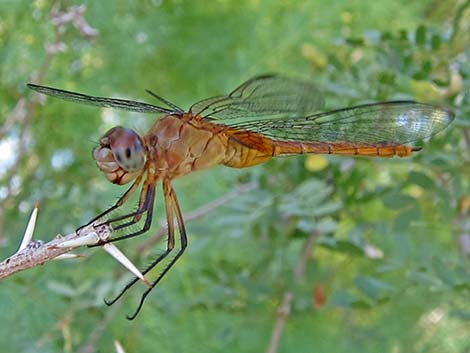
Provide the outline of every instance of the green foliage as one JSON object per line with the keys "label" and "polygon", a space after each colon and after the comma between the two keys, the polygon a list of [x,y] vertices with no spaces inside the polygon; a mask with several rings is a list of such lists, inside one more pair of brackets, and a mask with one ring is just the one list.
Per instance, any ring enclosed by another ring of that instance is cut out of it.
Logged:
{"label": "green foliage", "polygon": [[[1,283],[0,308],[4,324],[0,337],[5,352],[85,352],[87,343],[97,351],[110,352],[117,338],[128,352],[215,352],[266,351],[284,294],[290,292],[294,297],[279,346],[279,352],[467,352],[470,348],[470,256],[459,242],[468,232],[470,213],[470,9],[453,0],[443,2],[333,1],[327,6],[323,1],[218,1],[210,2],[160,1],[86,1],[85,19],[100,32],[93,38],[83,37],[75,26],[67,26],[61,40],[67,47],[47,60],[44,46],[53,42],[56,34],[50,19],[51,9],[65,10],[77,1],[0,1],[0,121],[2,126],[25,90],[30,75],[48,65],[43,84],[104,96],[121,96],[143,100],[143,89],[150,88],[184,108],[204,97],[226,92],[254,74],[277,72],[313,79],[325,96],[329,108],[390,99],[412,99],[450,106],[458,116],[452,127],[422,144],[425,149],[408,159],[378,159],[300,156],[280,159],[242,171],[220,167],[176,180],[175,186],[184,213],[224,195],[241,183],[257,183],[256,189],[238,195],[200,220],[188,222],[189,247],[185,255],[152,293],[138,319],[129,323],[123,316],[134,309],[144,286],[138,286],[114,308],[107,308],[102,301],[124,286],[128,275],[101,250],[86,251],[91,257],[75,262],[50,263],[11,278]],[[70,231],[112,203],[124,191],[105,182],[92,161],[90,151],[104,131],[117,123],[146,131],[154,117],[103,111],[51,99],[30,111],[24,150],[15,170],[0,175],[2,259],[15,251],[28,214],[37,198],[43,200],[36,237],[43,238]],[[140,255],[139,248],[150,235],[121,243],[124,252],[144,266],[165,247],[163,243]],[[301,276],[296,272],[309,240],[314,242]],[[153,231],[164,211],[158,194]],[[16,123],[5,138],[17,138],[24,127]]]}

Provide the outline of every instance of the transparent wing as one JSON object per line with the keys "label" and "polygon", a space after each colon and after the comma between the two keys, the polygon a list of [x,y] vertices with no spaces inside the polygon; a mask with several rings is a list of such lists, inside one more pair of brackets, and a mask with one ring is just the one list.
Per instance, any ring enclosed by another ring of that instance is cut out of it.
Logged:
{"label": "transparent wing", "polygon": [[393,101],[387,102],[363,105],[295,118],[253,120],[231,124],[227,120],[222,123],[243,131],[247,131],[259,133],[269,138],[280,141],[309,142],[323,143],[346,142],[351,144],[376,146],[381,145],[400,145],[427,138],[444,129],[455,118],[451,111],[441,107],[409,101]]}
{"label": "transparent wing", "polygon": [[29,88],[46,95],[81,104],[119,109],[129,111],[144,113],[164,113],[166,114],[174,112],[168,109],[150,104],[137,101],[102,97],[97,97],[74,92],[64,90],[55,88],[31,84],[26,84]]}
{"label": "transparent wing", "polygon": [[266,119],[306,116],[317,112],[324,106],[324,100],[319,91],[311,83],[293,79],[271,75],[272,76],[262,76],[256,77],[244,83],[228,95],[209,98],[195,103],[190,109],[190,113],[201,116],[207,119],[216,121],[228,125],[251,118]]}

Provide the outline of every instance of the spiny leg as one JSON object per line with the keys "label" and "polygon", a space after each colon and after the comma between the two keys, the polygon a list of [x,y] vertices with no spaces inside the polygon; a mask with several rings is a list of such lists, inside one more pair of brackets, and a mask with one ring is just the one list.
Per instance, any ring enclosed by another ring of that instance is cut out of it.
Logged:
{"label": "spiny leg", "polygon": [[111,225],[116,222],[129,218],[133,218],[125,223],[124,223],[112,228],[115,230],[122,229],[130,226],[136,223],[141,219],[142,215],[146,212],[148,208],[149,197],[148,193],[151,182],[148,178],[144,183],[142,187],[139,197],[138,207],[136,211],[125,214],[103,222],[104,224]]}
{"label": "spiny leg", "polygon": [[178,252],[175,256],[159,275],[156,280],[153,281],[150,288],[149,288],[142,294],[141,299],[137,308],[131,316],[127,316],[127,319],[132,320],[137,316],[143,305],[146,298],[151,291],[159,282],[184,252],[187,246],[187,236],[181,211],[173,188],[171,185],[170,180],[164,180],[163,185],[165,196],[166,203],[169,194],[169,200],[172,204],[175,212],[179,230],[180,234],[180,238],[181,246]]}
{"label": "spiny leg", "polygon": [[138,187],[141,183],[143,175],[141,173],[136,179],[129,189],[119,198],[115,204],[106,210],[95,217],[90,221],[86,224],[78,228],[76,231],[77,232],[83,228],[89,225],[118,208],[124,204],[134,193]]}
{"label": "spiny leg", "polygon": [[[111,225],[113,232],[122,229],[129,227],[137,223],[140,218],[139,216],[137,220],[137,216],[146,213],[146,218],[144,224],[142,228],[136,231],[117,237],[100,242],[97,244],[88,247],[93,247],[102,245],[106,243],[113,242],[137,236],[146,232],[150,228],[152,220],[153,211],[155,195],[155,185],[149,185],[146,189],[145,200],[141,208],[141,209],[126,215],[120,216],[102,223],[104,225]],[[124,224],[113,227],[111,223],[131,217],[133,217],[132,220]]]}
{"label": "spiny leg", "polygon": [[[143,275],[147,274],[151,270],[159,263],[170,254],[174,247],[174,217],[173,213],[171,196],[164,191],[165,205],[167,221],[168,232],[167,241],[167,247],[164,253],[163,253],[157,258],[148,265],[142,272]],[[136,283],[139,281],[139,278],[135,277],[122,289],[116,297],[109,301],[105,300],[106,305],[111,305],[115,303],[122,295]]]}

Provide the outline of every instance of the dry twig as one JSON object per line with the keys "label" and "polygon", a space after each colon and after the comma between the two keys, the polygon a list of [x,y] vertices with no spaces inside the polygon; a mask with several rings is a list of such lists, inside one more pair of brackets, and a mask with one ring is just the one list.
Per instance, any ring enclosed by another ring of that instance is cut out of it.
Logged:
{"label": "dry twig", "polygon": [[[52,240],[46,243],[40,240],[32,240],[35,225],[39,207],[38,202],[33,211],[25,232],[22,238],[21,244],[17,252],[2,262],[0,264],[0,279],[8,277],[20,271],[39,265],[41,265],[48,261],[59,258],[68,258],[78,256],[69,252],[79,247],[86,246],[95,245],[111,236],[113,230],[108,226],[104,224],[99,225],[96,222],[77,231],[64,236],[58,235]],[[230,201],[245,192],[252,190],[256,187],[255,182],[241,185],[234,190],[215,200],[191,212],[185,214],[184,218],[188,221],[203,217],[222,205]],[[112,243],[107,243],[101,247],[111,255],[132,273],[148,285],[150,284],[133,263]],[[162,224],[156,235],[152,238],[140,248],[140,253],[159,240],[166,234],[166,225]]]}
{"label": "dry twig", "polygon": [[[0,280],[23,270],[39,265],[41,265],[50,260],[77,257],[77,255],[68,253],[72,250],[83,246],[96,245],[110,238],[113,230],[110,226],[96,222],[86,226],[77,231],[64,236],[58,234],[52,241],[45,243],[41,240],[32,240],[39,207],[37,202],[32,213],[24,234],[18,251],[7,259],[0,263]],[[151,285],[137,268],[114,244],[109,243],[103,245],[103,249],[106,251],[131,272],[149,286]]]}
{"label": "dry twig", "polygon": [[[284,294],[283,300],[277,311],[277,316],[272,333],[270,342],[266,353],[277,353],[284,326],[287,319],[290,314],[292,303],[294,299],[294,295],[291,290],[287,290]],[[309,259],[310,258],[315,241],[320,234],[314,230],[309,236],[305,241],[305,242],[293,273],[296,280],[300,280],[304,274],[306,264]]]}

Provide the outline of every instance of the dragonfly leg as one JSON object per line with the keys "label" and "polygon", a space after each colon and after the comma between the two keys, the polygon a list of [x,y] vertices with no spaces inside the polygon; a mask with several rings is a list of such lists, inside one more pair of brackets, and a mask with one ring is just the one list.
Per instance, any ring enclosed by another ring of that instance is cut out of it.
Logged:
{"label": "dragonfly leg", "polygon": [[[151,286],[142,294],[140,301],[137,308],[132,315],[128,316],[127,315],[127,319],[132,320],[137,316],[143,305],[146,298],[151,291],[159,282],[176,262],[186,249],[187,245],[187,236],[181,211],[174,190],[171,185],[169,180],[164,180],[163,184],[165,199],[166,204],[171,203],[174,209],[176,216],[178,227],[180,234],[180,241],[181,245],[177,253],[166,266],[156,279],[152,282]],[[149,270],[158,264],[164,257],[160,257],[146,270]],[[173,235],[171,242],[169,236],[168,242],[169,246],[174,246],[174,240]],[[169,224],[173,222],[172,219]]]}
{"label": "dragonfly leg", "polygon": [[145,212],[147,212],[149,204],[148,203],[150,199],[148,194],[149,188],[149,183],[145,182],[140,194],[140,196],[137,210],[133,212],[123,215],[114,218],[103,223],[110,225],[112,223],[127,219],[128,218],[132,218],[128,222],[120,224],[112,228],[115,230],[123,229],[132,225],[140,221]]}
{"label": "dragonfly leg", "polygon": [[134,193],[136,191],[142,180],[142,175],[139,175],[129,189],[119,198],[115,204],[106,210],[95,217],[86,224],[79,227],[76,231],[77,232],[83,228],[89,225],[118,208],[124,204]]}
{"label": "dragonfly leg", "polygon": [[[150,228],[152,219],[154,202],[155,196],[155,185],[147,185],[146,190],[142,190],[142,193],[145,193],[145,197],[144,201],[142,205],[137,211],[108,220],[101,224],[111,225],[113,232],[122,229],[129,227],[137,223],[145,212],[146,216],[145,221],[142,228],[136,231],[117,237],[106,240],[93,245],[89,246],[90,247],[100,246],[106,243],[112,242],[129,238],[137,236],[146,232]],[[114,226],[113,227],[112,223],[120,221],[132,217],[132,220],[120,225]]]}
{"label": "dragonfly leg", "polygon": [[[149,186],[149,184],[145,182],[140,195],[139,207],[136,211],[110,219],[104,221],[97,226],[104,225],[112,228],[112,231],[115,232],[120,229],[123,229],[131,226],[135,224],[141,219],[142,215],[146,213],[147,215],[142,229],[125,235],[104,240],[101,241],[96,244],[87,246],[90,247],[94,247],[119,240],[136,236],[145,232],[150,228],[152,218],[154,199],[155,195],[154,190],[154,186]],[[114,225],[112,224],[129,218],[133,218],[124,224]]]}
{"label": "dragonfly leg", "polygon": [[[168,230],[167,243],[167,247],[164,253],[150,263],[142,272],[143,275],[147,274],[151,270],[159,263],[165,258],[169,255],[174,248],[175,241],[174,240],[174,217],[171,198],[170,194],[164,191],[165,201],[165,205],[167,221]],[[129,289],[137,282],[139,281],[139,278],[135,277],[120,291],[118,295],[111,300],[105,300],[106,305],[112,305]]]}

